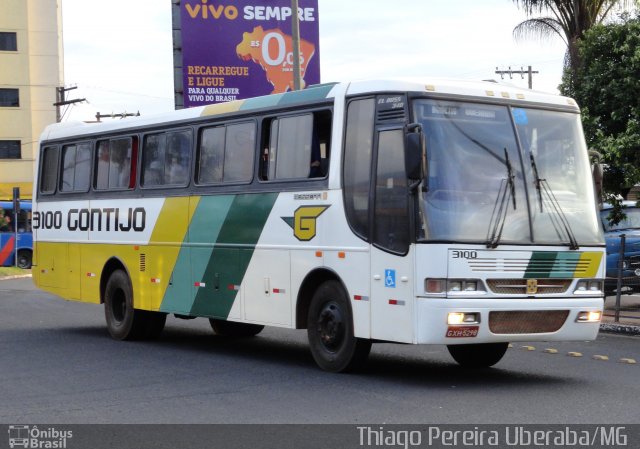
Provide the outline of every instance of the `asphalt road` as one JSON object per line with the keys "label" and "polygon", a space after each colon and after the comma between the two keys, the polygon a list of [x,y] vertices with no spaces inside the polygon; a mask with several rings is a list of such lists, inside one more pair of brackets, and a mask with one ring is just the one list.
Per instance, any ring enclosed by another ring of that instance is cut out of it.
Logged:
{"label": "asphalt road", "polygon": [[[138,423],[441,423],[456,424],[593,423],[628,424],[640,422],[640,364],[623,364],[620,358],[632,358],[640,362],[640,337],[601,334],[596,342],[530,343],[536,349],[515,345],[495,368],[477,372],[462,370],[452,360],[444,347],[375,344],[365,373],[342,375],[319,371],[308,352],[305,332],[268,328],[256,338],[235,341],[213,336],[206,319],[184,321],[169,317],[163,337],[153,342],[116,342],[107,335],[102,306],[67,302],[33,288],[30,279],[0,281],[0,422],[5,424]],[[582,352],[582,357],[569,357],[568,352]],[[609,360],[594,360],[593,355],[607,356]],[[558,349],[556,354],[544,353],[545,348]]]}

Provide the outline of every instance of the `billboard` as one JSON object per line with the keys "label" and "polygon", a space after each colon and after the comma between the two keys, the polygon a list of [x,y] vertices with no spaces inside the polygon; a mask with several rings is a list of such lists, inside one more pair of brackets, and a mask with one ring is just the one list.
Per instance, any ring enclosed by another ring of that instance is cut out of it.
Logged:
{"label": "billboard", "polygon": [[[235,0],[221,1],[199,0],[181,0],[180,5],[180,18],[182,49],[182,83],[184,95],[184,107],[190,107],[224,102],[293,90],[293,74],[292,15],[291,0]],[[320,83],[318,0],[299,0],[298,14],[300,33],[300,59],[302,86]]]}

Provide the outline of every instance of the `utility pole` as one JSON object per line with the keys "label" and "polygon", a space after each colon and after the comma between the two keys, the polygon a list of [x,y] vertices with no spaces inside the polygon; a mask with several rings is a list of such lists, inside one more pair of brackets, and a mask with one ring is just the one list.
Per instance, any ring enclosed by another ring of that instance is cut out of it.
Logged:
{"label": "utility pole", "polygon": [[495,73],[500,75],[502,80],[505,76],[503,75],[508,74],[511,80],[513,74],[520,74],[524,80],[524,74],[528,74],[528,88],[532,90],[533,84],[533,74],[537,74],[540,72],[532,70],[532,66],[528,66],[528,70],[523,70],[523,67],[519,70],[512,70],[510,66],[509,66],[508,70],[499,70],[497,66]]}
{"label": "utility pole", "polygon": [[103,114],[99,112],[97,112],[95,116],[97,121],[97,122],[101,122],[101,118],[113,118],[111,119],[118,118],[123,119],[127,117],[140,116],[140,112],[139,111],[136,113],[127,113],[127,112],[116,114],[113,113],[109,114]]}
{"label": "utility pole", "polygon": [[62,119],[61,106],[63,106],[86,101],[85,97],[81,99],[65,100],[65,92],[77,89],[77,86],[66,88],[63,86],[61,87],[56,87],[56,103],[52,104],[56,107],[56,121],[60,123]]}
{"label": "utility pole", "polygon": [[301,90],[300,47],[299,18],[298,15],[298,0],[291,0],[292,18],[292,34],[293,56],[293,78],[294,90]]}

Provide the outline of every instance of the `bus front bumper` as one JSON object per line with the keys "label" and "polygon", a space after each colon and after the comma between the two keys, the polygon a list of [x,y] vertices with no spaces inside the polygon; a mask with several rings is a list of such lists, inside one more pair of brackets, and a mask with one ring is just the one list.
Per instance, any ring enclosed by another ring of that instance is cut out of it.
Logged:
{"label": "bus front bumper", "polygon": [[461,298],[416,298],[416,344],[467,344],[528,341],[565,341],[594,340],[597,336],[599,328],[603,307],[602,297],[590,298],[563,297],[565,298],[507,299],[494,299],[494,306],[487,306],[487,299]]}

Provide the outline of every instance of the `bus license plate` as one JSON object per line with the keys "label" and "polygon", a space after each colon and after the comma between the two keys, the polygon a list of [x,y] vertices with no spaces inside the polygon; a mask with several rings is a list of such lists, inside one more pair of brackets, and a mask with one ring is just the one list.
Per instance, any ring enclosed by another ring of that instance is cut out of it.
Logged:
{"label": "bus license plate", "polygon": [[479,329],[479,326],[449,326],[446,335],[447,338],[464,338],[477,337]]}

